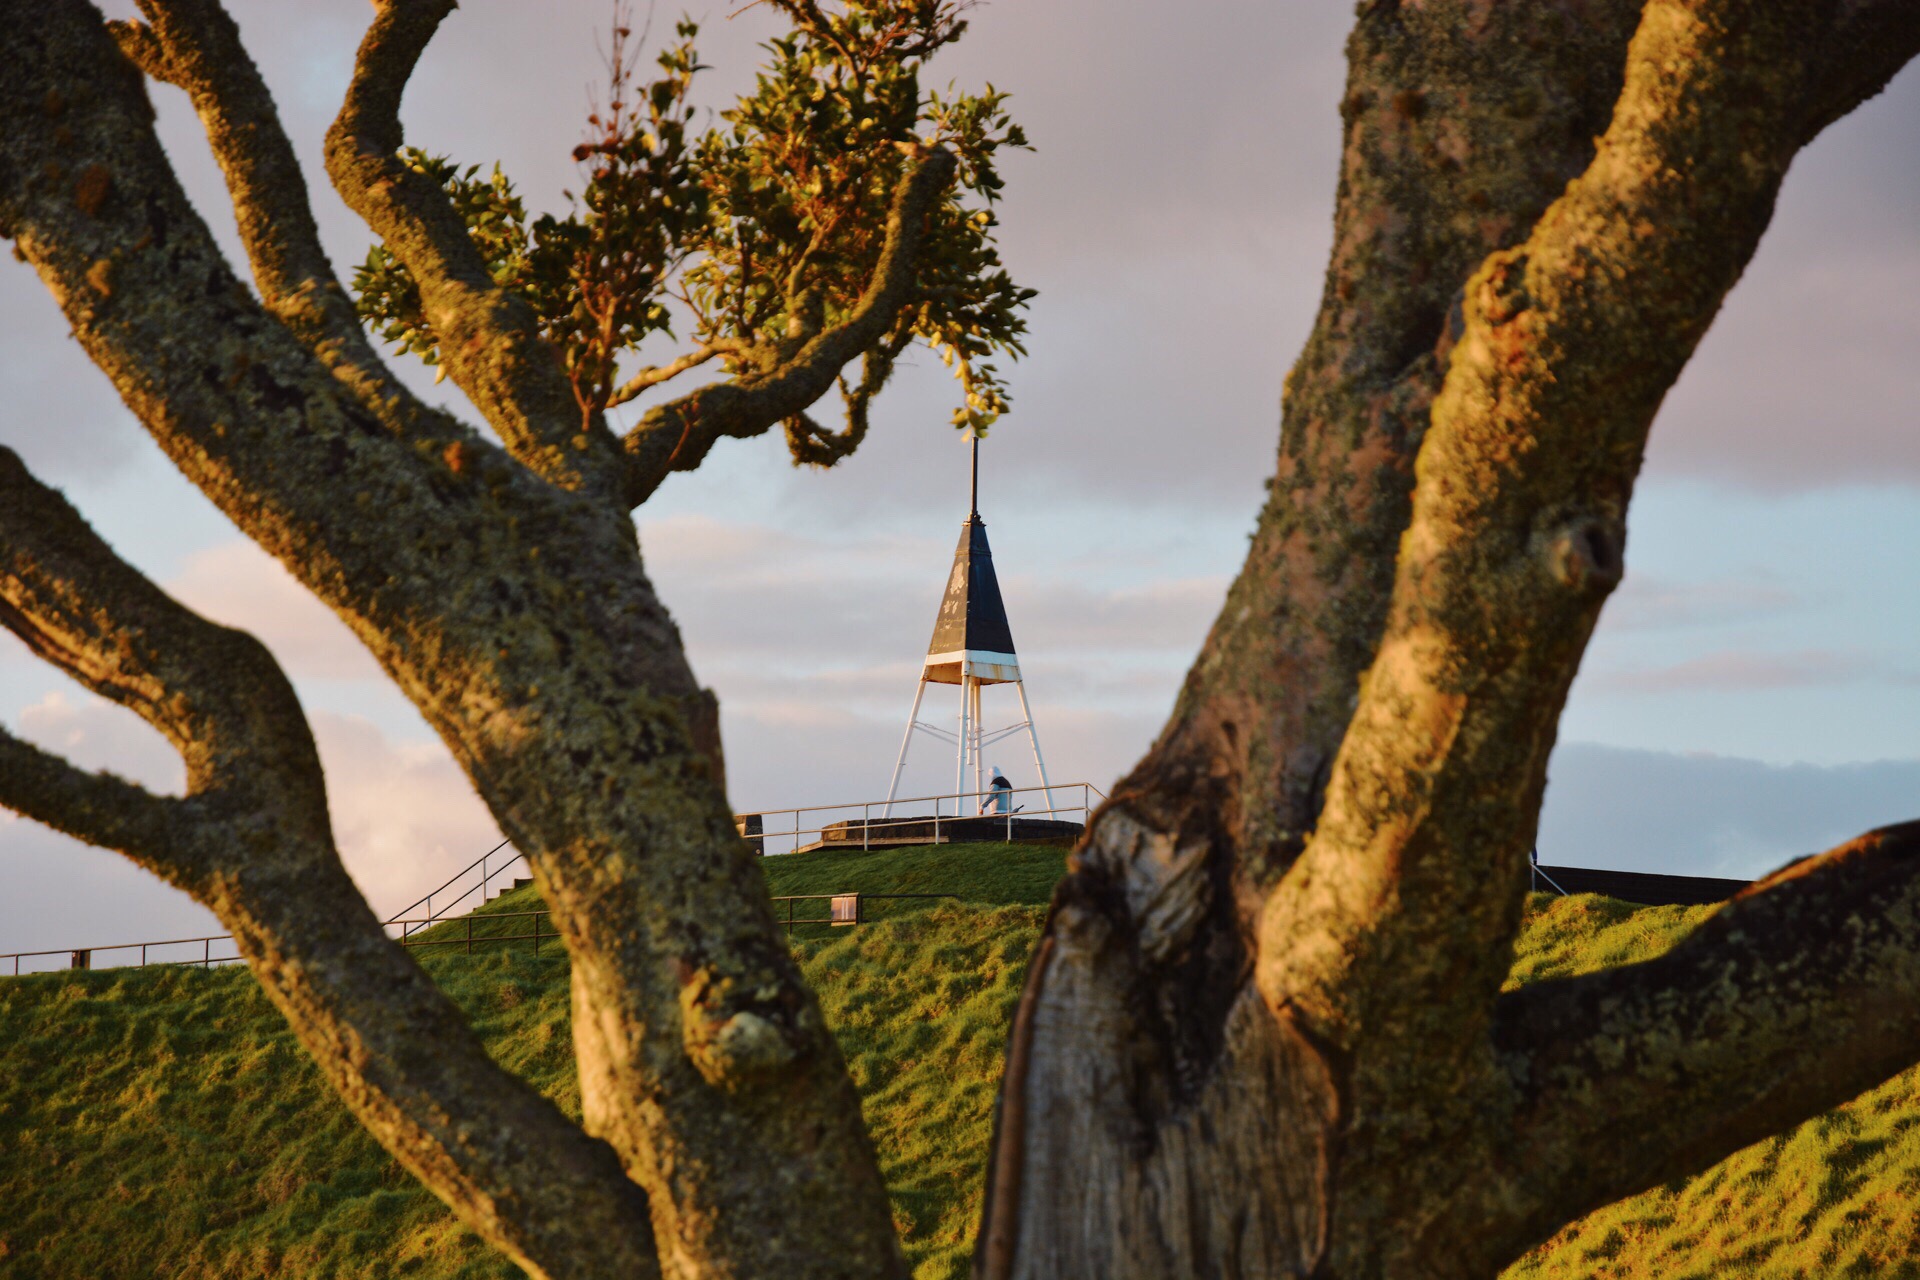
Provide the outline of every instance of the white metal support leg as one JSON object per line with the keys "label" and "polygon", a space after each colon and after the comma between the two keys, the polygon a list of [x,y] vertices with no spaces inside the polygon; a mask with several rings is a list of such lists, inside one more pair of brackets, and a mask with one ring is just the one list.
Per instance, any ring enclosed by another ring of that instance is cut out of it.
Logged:
{"label": "white metal support leg", "polygon": [[955,793],[956,797],[956,817],[963,816],[959,795],[964,790],[967,761],[971,739],[969,731],[970,696],[972,681],[970,674],[966,672],[963,664],[960,705]]}
{"label": "white metal support leg", "polygon": [[972,686],[972,712],[973,724],[972,765],[973,785],[975,794],[973,801],[975,808],[979,809],[984,787],[982,758],[984,753],[981,685],[976,680]]}
{"label": "white metal support leg", "polygon": [[1047,807],[1050,815],[1055,807],[1034,723],[1034,718],[1024,690],[1024,681],[1015,681],[1015,688],[1020,701],[1022,715],[1026,723],[1029,738]]}
{"label": "white metal support leg", "polygon": [[910,744],[918,722],[917,717],[925,692],[927,681],[923,672],[916,691],[895,769],[892,774],[883,817],[890,818],[894,800],[907,757]]}

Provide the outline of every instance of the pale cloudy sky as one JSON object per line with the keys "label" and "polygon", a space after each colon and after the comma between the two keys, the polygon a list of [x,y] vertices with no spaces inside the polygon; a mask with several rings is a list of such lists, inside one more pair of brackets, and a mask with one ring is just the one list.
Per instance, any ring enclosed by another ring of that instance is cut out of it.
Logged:
{"label": "pale cloudy sky", "polygon": [[[1007,160],[1002,244],[1016,277],[1037,288],[1030,359],[1012,370],[1015,408],[983,452],[983,503],[1053,778],[1107,784],[1145,749],[1243,551],[1276,440],[1278,386],[1312,319],[1329,236],[1347,5],[1229,0],[1202,7],[1063,0],[995,0],[927,80],[1007,88],[1038,149]],[[1920,568],[1920,165],[1920,73],[1912,72],[1802,155],[1762,250],[1661,415],[1633,518],[1626,584],[1610,605],[1565,719],[1541,831],[1545,861],[1747,875],[1875,824],[1920,812]],[[946,422],[953,386],[936,360],[923,356],[879,405],[871,442],[833,473],[793,472],[777,439],[721,444],[702,473],[674,478],[639,516],[648,562],[686,634],[697,671],[721,693],[734,806],[744,810],[882,794],[965,503],[965,452]],[[32,273],[0,260],[0,437],[67,492],[122,552],[203,613],[258,632],[288,666],[315,721],[345,857],[377,908],[395,909],[492,844],[493,826],[439,745],[342,628],[172,472],[77,349]],[[430,51],[405,104],[410,142],[472,162],[501,160],[535,207],[556,206],[579,135],[608,4],[466,0]],[[116,857],[0,816],[0,952],[197,932],[208,916]],[[324,185],[318,153],[369,9],[351,0],[290,4],[233,4],[309,170],[323,234],[344,274],[366,249],[367,234]],[[0,638],[0,718],[17,733],[158,786],[179,786],[179,768],[159,739]],[[698,5],[711,105],[749,78],[772,19],[760,8]],[[207,218],[232,239],[216,172],[181,94],[154,89],[168,146]],[[908,786],[945,790],[953,763],[923,741]],[[1011,743],[1000,763],[1025,782]]]}

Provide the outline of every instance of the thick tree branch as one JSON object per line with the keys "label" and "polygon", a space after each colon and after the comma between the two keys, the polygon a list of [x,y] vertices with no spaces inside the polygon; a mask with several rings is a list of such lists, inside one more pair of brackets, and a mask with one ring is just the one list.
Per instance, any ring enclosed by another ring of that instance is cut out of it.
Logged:
{"label": "thick tree branch", "polygon": [[[1485,1037],[1520,918],[1526,866],[1558,717],[1600,607],[1622,574],[1626,511],[1654,412],[1756,248],[1801,135],[1807,56],[1829,21],[1828,4],[1762,0],[1652,0],[1630,47],[1622,95],[1592,163],[1517,247],[1493,255],[1465,288],[1462,331],[1417,462],[1412,517],[1401,544],[1389,621],[1341,747],[1314,836],[1263,908],[1257,980],[1271,1007],[1347,1057],[1343,1091],[1356,1118],[1341,1136],[1346,1167],[1379,1197],[1348,1209],[1336,1253],[1372,1257],[1397,1194],[1441,1184],[1456,1149],[1480,1141],[1504,1089]],[[1497,1264],[1485,1242],[1508,1209],[1478,1189],[1462,1193],[1463,1211],[1404,1248]]]}
{"label": "thick tree branch", "polygon": [[947,150],[936,147],[915,158],[899,182],[889,213],[883,247],[865,291],[847,319],[809,339],[798,351],[766,372],[746,374],[731,382],[708,386],[650,411],[623,440],[627,458],[623,497],[629,506],[641,505],[672,472],[695,469],[719,439],[754,437],[801,413],[831,389],[842,368],[884,338],[911,293],[916,278],[918,253],[928,215],[951,181],[957,162]]}
{"label": "thick tree branch", "polygon": [[497,285],[446,193],[430,177],[407,166],[397,155],[404,139],[399,114],[403,91],[429,41],[454,6],[453,0],[378,0],[375,18],[359,49],[352,81],[340,112],[326,137],[327,169],[337,190],[411,273],[419,287],[423,309],[437,335],[442,365],[494,428],[511,453],[533,471],[567,488],[614,493],[620,452],[598,413],[583,421],[576,398],[551,345],[541,336],[536,315],[524,300]]}
{"label": "thick tree branch", "polygon": [[0,801],[75,835],[117,848],[184,888],[221,917],[262,984],[343,1098],[379,1140],[467,1222],[537,1276],[658,1275],[645,1197],[626,1179],[612,1150],[579,1132],[553,1105],[493,1063],[456,1008],[385,933],[341,867],[332,840],[319,761],[293,691],[268,652],[251,637],[208,622],[172,600],[109,549],[62,498],[33,479],[10,450],[0,451],[0,621],[94,691],[125,703],[173,740],[188,765],[188,796],[169,802],[108,776],[88,775],[0,731]]}
{"label": "thick tree branch", "polygon": [[[1761,4],[1756,0],[1653,0],[1629,49],[1626,85],[1594,161],[1518,247],[1493,255],[1466,287],[1464,328],[1420,453],[1412,519],[1402,545],[1388,625],[1344,741],[1314,839],[1267,906],[1261,980],[1274,1004],[1307,1010],[1318,1034],[1350,1046],[1367,1037],[1446,1034],[1469,1044],[1505,974],[1506,944],[1517,928],[1524,869],[1555,724],[1600,606],[1622,573],[1625,512],[1653,414],[1756,247],[1798,140],[1806,48],[1824,26],[1824,4]],[[1411,953],[1460,957],[1462,967],[1408,963]]]}
{"label": "thick tree branch", "polygon": [[279,119],[272,97],[240,40],[238,29],[218,0],[140,0],[150,24],[114,22],[109,25],[124,52],[152,78],[177,86],[188,93],[226,180],[241,237],[263,302],[360,400],[398,430],[426,409],[393,377],[372,346],[320,243],[303,175]]}
{"label": "thick tree branch", "polygon": [[1507,1228],[1516,1254],[1573,1217],[1650,1186],[1697,1172],[1735,1151],[1846,1101],[1920,1058],[1920,822],[1871,832],[1822,856],[1793,864],[1744,891],[1664,955],[1647,962],[1520,988],[1501,997],[1493,1032],[1502,1065],[1518,1092],[1512,1132],[1497,1176],[1506,1195],[1529,1209]]}
{"label": "thick tree branch", "polygon": [[[1029,1121],[1001,1130],[980,1266],[1024,1277],[1141,1273],[1487,1276],[1514,1255],[1514,1221],[1554,1196],[1503,1164],[1512,1094],[1488,1033],[1524,891],[1525,859],[1555,721],[1597,607],[1619,573],[1624,510],[1652,412],[1757,242],[1789,156],[1819,125],[1836,76],[1876,85],[1888,72],[1826,54],[1833,17],[1821,5],[1566,3],[1495,5],[1362,3],[1352,40],[1334,249],[1315,333],[1287,380],[1279,468],[1250,553],[1159,741],[1093,822],[1056,899],[1010,1058],[1026,1068],[1001,1110]],[[1212,1219],[1180,1193],[1189,1178],[1223,1186],[1238,1174],[1242,1133],[1253,1145],[1297,1155],[1293,1231]],[[1232,1129],[1216,1124],[1218,1099],[1266,1069],[1240,1000],[1253,965],[1290,1081]],[[1501,1178],[1461,1177],[1486,1164]]]}
{"label": "thick tree branch", "polygon": [[[176,802],[109,773],[83,771],[65,760],[15,736],[0,725],[0,805],[86,843],[123,852],[181,884],[201,880],[201,869],[178,829],[183,817]],[[0,620],[15,629],[4,604],[0,603]]]}
{"label": "thick tree branch", "polygon": [[1619,94],[1626,50],[1642,0],[1496,5],[1437,0],[1422,5],[1362,4],[1347,46],[1349,76],[1340,108],[1344,126],[1334,240],[1314,330],[1285,381],[1277,464],[1252,545],[1163,732],[1125,787],[1137,811],[1164,830],[1218,826],[1248,895],[1263,896],[1293,860],[1317,820],[1334,755],[1352,717],[1356,685],[1375,653],[1389,606],[1396,548],[1409,520],[1413,464],[1458,331],[1456,310],[1464,281],[1489,253],[1517,242],[1590,161]]}

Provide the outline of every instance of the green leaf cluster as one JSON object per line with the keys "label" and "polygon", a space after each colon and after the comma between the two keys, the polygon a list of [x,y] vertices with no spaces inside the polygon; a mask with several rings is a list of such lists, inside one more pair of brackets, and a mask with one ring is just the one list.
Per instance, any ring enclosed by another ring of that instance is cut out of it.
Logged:
{"label": "green leaf cluster", "polygon": [[[585,422],[709,361],[748,380],[777,370],[815,336],[850,317],[875,277],[893,196],[916,159],[938,145],[958,159],[956,178],[929,215],[912,289],[881,340],[862,353],[857,378],[840,378],[850,429],[828,434],[804,416],[787,424],[796,459],[830,465],[864,437],[867,404],[886,382],[897,359],[917,341],[936,349],[962,383],[954,425],[982,433],[1009,403],[994,357],[1024,355],[1025,309],[1034,292],[1016,285],[998,257],[993,206],[1004,184],[995,163],[1001,148],[1028,146],[1002,91],[923,93],[920,82],[925,60],[964,33],[963,0],[775,0],[792,29],[764,46],[767,56],[752,91],[699,127],[691,93],[698,72],[697,24],[683,18],[643,84],[630,23],[615,20],[607,104],[588,115],[589,138],[573,151],[584,181],[566,216],[530,216],[506,174],[407,149],[402,158],[443,187],[497,284],[527,301],[566,369]],[[353,281],[360,314],[378,336],[434,366],[441,362],[440,344],[411,273],[387,247],[374,246]],[[685,355],[621,379],[622,368],[649,337],[684,332]]]}

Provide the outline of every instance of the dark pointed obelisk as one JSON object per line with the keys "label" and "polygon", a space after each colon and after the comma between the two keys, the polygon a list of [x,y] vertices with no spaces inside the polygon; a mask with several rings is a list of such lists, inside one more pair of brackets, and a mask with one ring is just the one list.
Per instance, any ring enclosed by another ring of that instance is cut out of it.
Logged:
{"label": "dark pointed obelisk", "polygon": [[[1048,784],[984,524],[978,509],[978,437],[971,441],[972,459],[969,514],[962,527],[947,587],[938,611],[906,732],[887,795],[892,805],[915,729],[923,730],[958,746],[956,792],[964,794],[971,766],[973,793],[982,793],[982,750],[990,743],[1024,730],[1029,740],[1042,789]],[[929,683],[961,686],[959,734],[920,721],[917,716]],[[984,733],[981,718],[981,688],[1000,684],[1013,684],[1020,701],[1022,720],[1005,728]]]}

